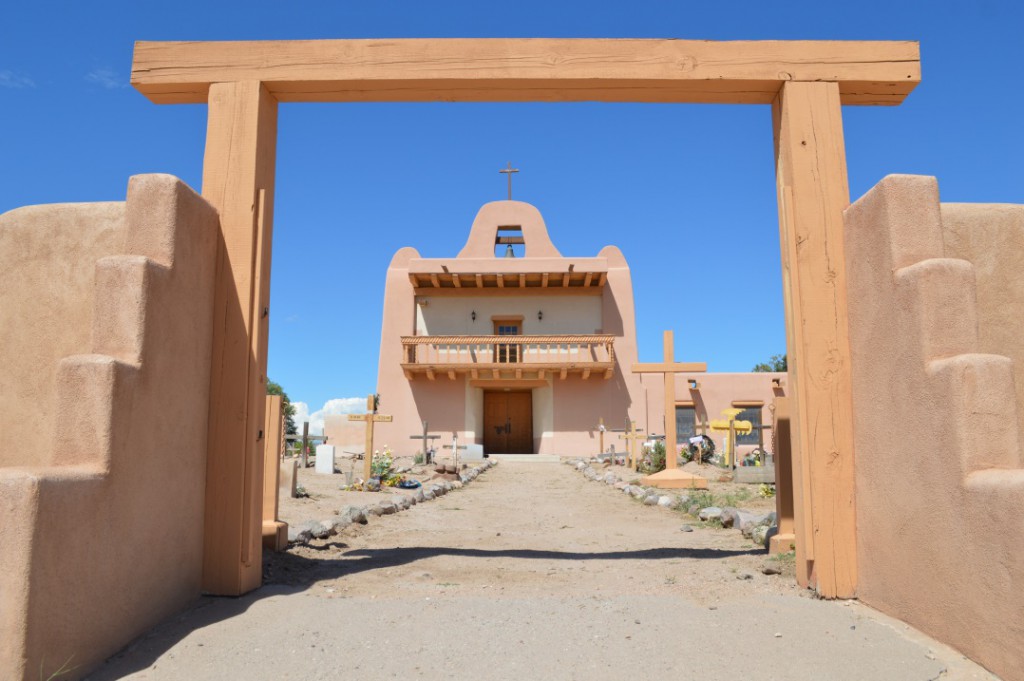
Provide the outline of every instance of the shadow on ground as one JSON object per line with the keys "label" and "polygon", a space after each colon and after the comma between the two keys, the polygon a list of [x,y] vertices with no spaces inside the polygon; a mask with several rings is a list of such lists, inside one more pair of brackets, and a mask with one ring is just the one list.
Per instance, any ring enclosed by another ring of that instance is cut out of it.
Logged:
{"label": "shadow on ground", "polygon": [[[344,552],[338,557],[312,558],[289,552],[264,553],[264,587],[241,597],[203,597],[187,610],[167,620],[131,643],[108,660],[103,667],[85,678],[90,681],[110,681],[150,667],[168,650],[195,631],[242,614],[253,604],[264,598],[300,593],[321,581],[335,579],[374,570],[387,569],[441,556],[490,559],[503,558],[580,561],[601,560],[658,560],[681,559],[716,560],[745,555],[761,555],[765,553],[762,549],[738,550],[668,547],[632,551],[582,552],[524,549],[503,549],[493,550],[447,547],[397,547],[388,549],[360,549]],[[342,551],[348,546],[340,541],[305,547],[317,551]]]}

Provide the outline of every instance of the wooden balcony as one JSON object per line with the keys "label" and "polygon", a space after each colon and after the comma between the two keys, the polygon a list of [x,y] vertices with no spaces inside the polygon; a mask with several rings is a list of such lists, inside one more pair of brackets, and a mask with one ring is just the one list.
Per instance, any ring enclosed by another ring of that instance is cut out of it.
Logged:
{"label": "wooden balcony", "polygon": [[473,379],[545,379],[549,376],[557,376],[564,381],[570,374],[578,374],[585,380],[592,376],[607,379],[613,375],[615,361],[612,335],[521,335],[517,336],[403,336],[403,369],[407,378],[411,380],[421,374],[434,381],[439,374],[454,380],[461,374],[468,374]]}

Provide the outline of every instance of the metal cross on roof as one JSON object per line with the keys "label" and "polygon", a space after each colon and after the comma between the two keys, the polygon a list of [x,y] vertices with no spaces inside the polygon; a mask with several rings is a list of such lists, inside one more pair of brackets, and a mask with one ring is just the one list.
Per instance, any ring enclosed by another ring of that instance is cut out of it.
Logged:
{"label": "metal cross on roof", "polygon": [[499,173],[506,174],[508,179],[508,200],[512,200],[512,174],[520,171],[517,169],[513,169],[510,162],[509,162],[506,169],[499,170]]}

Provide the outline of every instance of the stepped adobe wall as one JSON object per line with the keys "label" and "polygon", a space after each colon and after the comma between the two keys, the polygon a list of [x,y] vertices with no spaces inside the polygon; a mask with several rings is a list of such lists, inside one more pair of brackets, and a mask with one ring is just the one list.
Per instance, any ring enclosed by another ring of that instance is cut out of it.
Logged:
{"label": "stepped adobe wall", "polygon": [[0,216],[0,354],[7,373],[0,396],[0,606],[0,678],[47,678],[64,663],[79,676],[200,594],[214,270],[218,220],[214,209],[180,181],[168,175],[141,175],[130,179],[126,203],[42,205],[17,209]]}
{"label": "stepped adobe wall", "polygon": [[846,245],[854,398],[859,598],[955,647],[1007,679],[1024,679],[1020,656],[1024,646],[1024,552],[1024,465],[1020,441],[1023,331],[1024,271],[1018,266],[1024,226],[1024,206],[941,205],[935,178],[894,175],[887,177],[846,211]]}

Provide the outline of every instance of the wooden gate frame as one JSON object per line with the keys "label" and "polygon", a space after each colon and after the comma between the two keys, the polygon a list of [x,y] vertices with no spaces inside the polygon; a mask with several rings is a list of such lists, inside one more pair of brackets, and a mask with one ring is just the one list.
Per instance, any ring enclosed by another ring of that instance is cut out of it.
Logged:
{"label": "wooden gate frame", "polygon": [[221,230],[218,260],[211,390],[204,554],[204,590],[216,594],[241,594],[259,586],[261,578],[260,522],[262,437],[269,306],[269,285],[278,102],[567,101],[772,104],[789,370],[787,391],[793,402],[793,447],[803,454],[796,489],[798,579],[828,598],[855,596],[856,564],[851,383],[842,212],[850,204],[840,105],[897,105],[920,81],[919,47],[917,42],[612,40],[606,39],[408,39],[223,42],[137,42],[130,82],[154,103],[208,103],[208,122],[201,194],[219,210]]}

